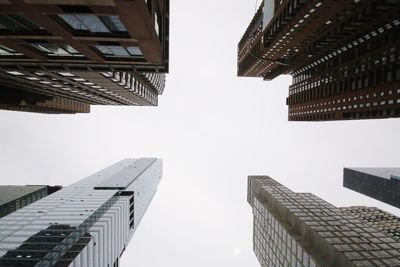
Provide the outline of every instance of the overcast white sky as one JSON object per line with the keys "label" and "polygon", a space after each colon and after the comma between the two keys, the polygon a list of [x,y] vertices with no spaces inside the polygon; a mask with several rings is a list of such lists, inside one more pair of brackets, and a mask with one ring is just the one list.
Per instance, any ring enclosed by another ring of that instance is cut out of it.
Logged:
{"label": "overcast white sky", "polygon": [[378,202],[342,187],[342,167],[400,166],[399,144],[400,119],[305,123],[287,121],[287,109],[285,102],[291,80],[290,76],[282,76],[271,82],[265,82],[260,79],[236,77],[236,62],[237,44],[254,14],[255,1],[241,0],[172,0],[171,4],[170,61],[170,73],[167,78],[167,85],[158,107],[92,107],[92,113],[84,115],[47,115],[0,111],[0,164],[2,184],[69,184],[126,157],[159,157],[164,159],[164,176],[157,193],[122,259],[122,266],[153,267],[167,266],[172,267],[255,267],[259,265],[252,251],[252,220],[251,207],[246,203],[247,176],[253,174],[269,175],[295,191],[313,193],[338,206],[361,205],[377,206],[400,216],[399,210]]}

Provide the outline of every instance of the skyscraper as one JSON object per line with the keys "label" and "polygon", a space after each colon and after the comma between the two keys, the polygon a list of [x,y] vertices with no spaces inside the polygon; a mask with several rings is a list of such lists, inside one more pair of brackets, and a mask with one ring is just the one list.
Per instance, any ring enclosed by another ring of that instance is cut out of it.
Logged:
{"label": "skyscraper", "polygon": [[6,185],[8,186],[0,186],[0,217],[3,217],[40,199],[62,188],[58,186],[32,185],[20,186]]}
{"label": "skyscraper", "polygon": [[[275,267],[282,266],[334,266],[338,267],[365,266],[400,266],[400,240],[394,235],[372,222],[373,214],[367,214],[367,212],[349,208],[346,210],[338,208],[310,193],[295,193],[267,176],[250,176],[248,180],[248,201],[253,208],[254,220],[254,251],[262,267],[271,266]],[[398,217],[392,223],[398,229]]]}
{"label": "skyscraper", "polygon": [[264,0],[240,41],[238,47],[238,76],[259,77],[270,80],[282,74],[292,74],[294,83],[290,86],[287,101],[289,108],[288,120],[296,121],[316,121],[400,117],[400,60],[399,56],[400,38],[399,1],[386,0],[356,1],[335,1],[331,0],[321,1],[292,0],[288,1]]}
{"label": "skyscraper", "polygon": [[161,159],[145,158],[139,159],[126,159],[81,180],[0,219],[0,267],[25,266],[117,266],[120,258],[142,218],[155,193],[162,174],[162,163]]}
{"label": "skyscraper", "polygon": [[400,208],[400,168],[344,168],[343,186],[347,188],[355,191],[393,206]]}
{"label": "skyscraper", "polygon": [[151,106],[157,105],[158,95],[162,93],[165,85],[164,73],[168,72],[169,46],[169,0],[147,0],[129,1],[117,0],[95,1],[65,1],[61,0],[47,1],[43,0],[27,1],[10,0],[0,2],[0,81],[4,89],[0,94],[0,108],[14,110],[48,113],[66,113],[89,112],[90,105],[126,105]]}

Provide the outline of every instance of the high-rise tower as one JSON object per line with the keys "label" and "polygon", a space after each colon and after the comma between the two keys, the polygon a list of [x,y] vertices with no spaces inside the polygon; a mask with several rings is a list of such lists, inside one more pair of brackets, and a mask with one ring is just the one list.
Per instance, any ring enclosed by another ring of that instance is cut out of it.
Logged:
{"label": "high-rise tower", "polygon": [[400,168],[344,168],[343,185],[345,187],[367,196],[378,200],[390,205],[400,208]]}
{"label": "high-rise tower", "polygon": [[400,117],[400,60],[399,56],[400,38],[400,21],[398,15],[400,11],[400,2],[391,0],[346,1],[294,0],[283,1],[273,0],[264,0],[239,43],[238,48],[238,76],[259,77],[269,80],[283,74],[292,74],[294,83],[290,86],[287,101],[289,108],[288,119],[295,121],[316,121]]}
{"label": "high-rise tower", "polygon": [[[338,208],[310,193],[295,193],[267,176],[250,176],[248,182],[248,201],[253,208],[254,220],[254,250],[257,257],[263,267],[270,266],[276,267],[280,266],[325,267],[333,266],[337,267],[368,266],[400,266],[400,260],[399,219],[394,216],[390,217],[386,213],[366,208]],[[377,219],[377,214],[384,217]],[[392,228],[387,225],[392,224]]]}
{"label": "high-rise tower", "polygon": [[0,1],[0,80],[2,87],[0,91],[0,108],[5,109],[49,113],[66,113],[89,112],[90,105],[131,105],[146,106],[157,105],[158,95],[162,93],[165,85],[164,73],[168,72],[169,61],[169,0],[139,0],[135,1],[115,0],[95,1],[33,0],[12,0],[8,1]]}
{"label": "high-rise tower", "polygon": [[124,160],[60,190],[13,213],[0,219],[0,267],[25,266],[118,266],[119,259],[124,251],[144,214],[154,195],[162,175],[162,163],[161,159],[144,158]]}

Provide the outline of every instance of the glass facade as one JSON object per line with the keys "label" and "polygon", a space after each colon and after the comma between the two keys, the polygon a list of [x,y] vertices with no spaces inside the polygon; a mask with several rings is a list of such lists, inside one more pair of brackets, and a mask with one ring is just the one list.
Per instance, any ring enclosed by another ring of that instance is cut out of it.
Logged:
{"label": "glass facade", "polygon": [[[397,178],[400,174],[400,168],[345,168],[343,174],[343,186],[354,191],[378,200],[395,207],[400,208],[400,180]],[[399,90],[398,89],[400,95],[400,88]]]}
{"label": "glass facade", "polygon": [[[0,266],[102,266],[112,266],[118,260],[131,238],[155,193],[162,174],[162,162],[158,159],[128,159],[115,164],[78,182],[64,188],[40,200],[5,217],[0,220]],[[130,182],[122,189],[111,182],[121,179],[121,175]],[[139,165],[145,165],[146,169],[142,173],[130,175]],[[109,188],[95,189],[96,186],[105,182],[109,183]],[[135,217],[134,224],[130,226],[132,213]],[[131,204],[132,195],[134,195],[133,212],[131,208]],[[36,249],[30,248],[31,243],[36,244]],[[50,238],[47,243],[44,238]]]}

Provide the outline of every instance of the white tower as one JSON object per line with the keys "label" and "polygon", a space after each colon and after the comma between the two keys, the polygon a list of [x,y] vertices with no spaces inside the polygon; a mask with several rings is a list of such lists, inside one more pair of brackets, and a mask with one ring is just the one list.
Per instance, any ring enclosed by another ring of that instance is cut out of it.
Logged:
{"label": "white tower", "polygon": [[119,259],[129,242],[153,197],[162,175],[162,160],[151,158],[142,158],[140,159],[126,159],[115,164],[54,193],[7,216],[0,219],[0,267],[25,266],[94,266],[114,267],[118,266]]}

